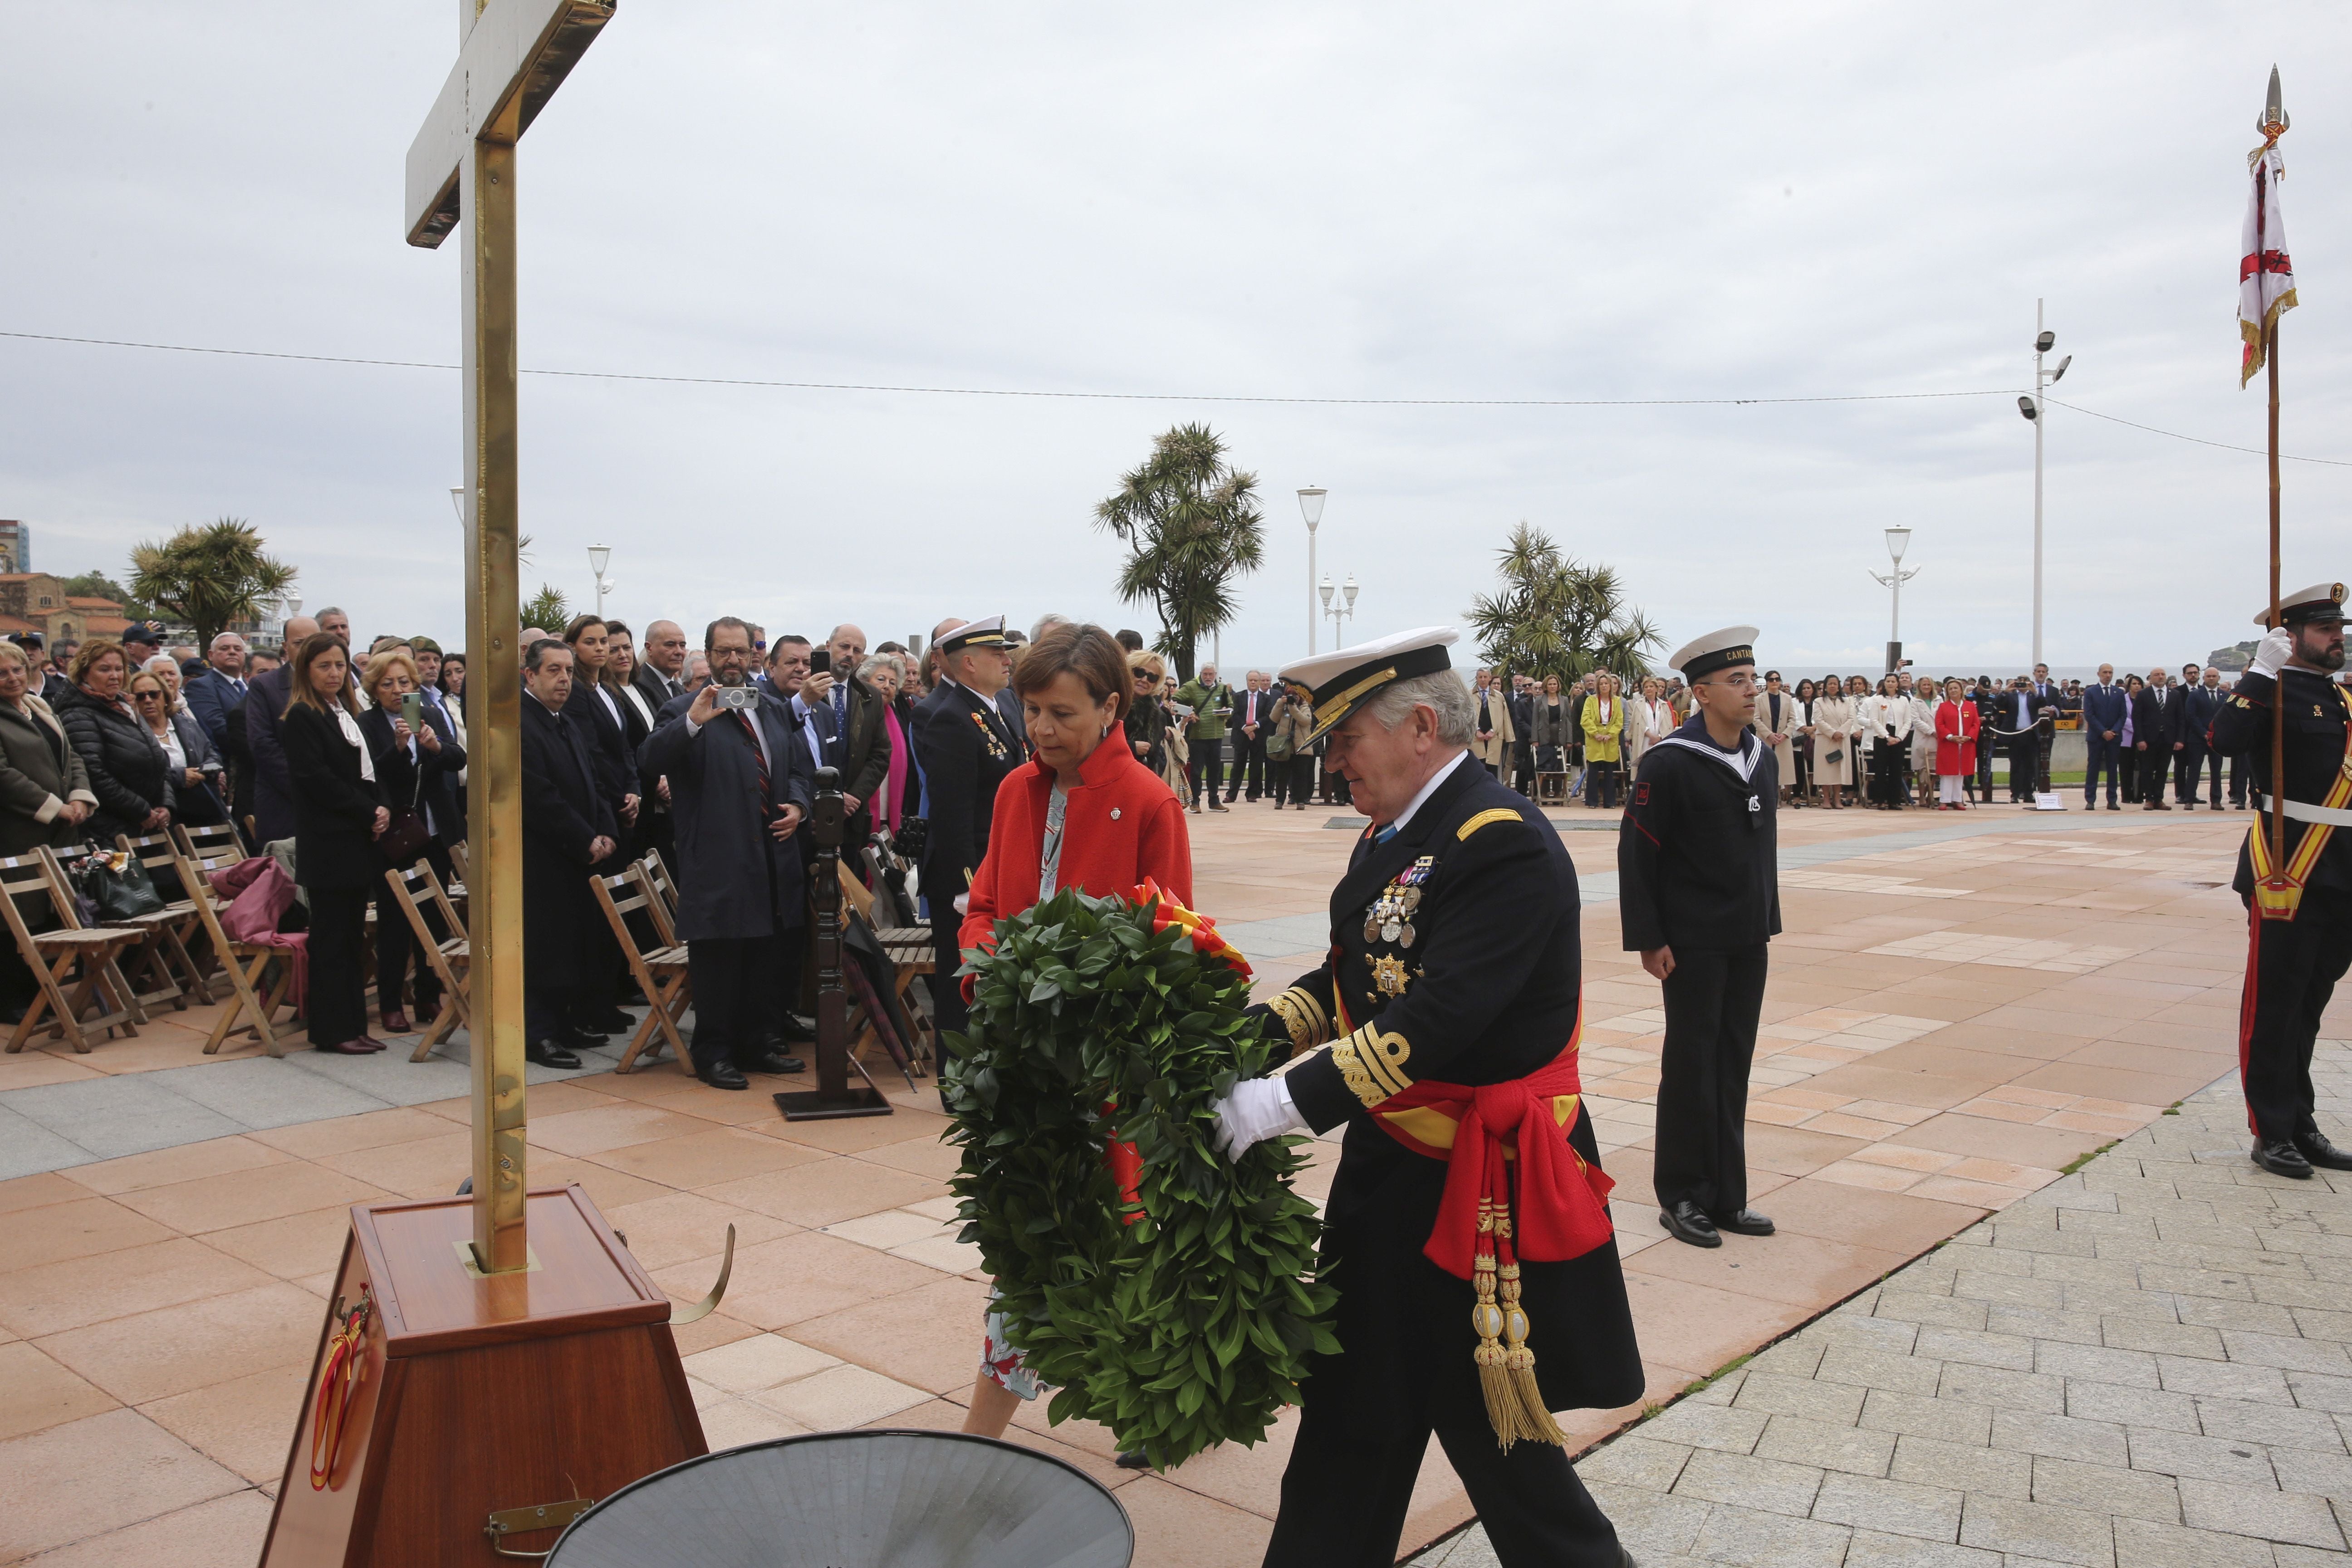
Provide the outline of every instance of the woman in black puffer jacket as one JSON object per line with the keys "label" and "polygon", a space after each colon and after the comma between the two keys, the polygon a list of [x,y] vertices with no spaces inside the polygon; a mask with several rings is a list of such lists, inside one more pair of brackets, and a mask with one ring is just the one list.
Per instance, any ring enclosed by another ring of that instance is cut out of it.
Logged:
{"label": "woman in black puffer jacket", "polygon": [[120,700],[126,676],[126,658],[121,645],[109,639],[94,639],[81,646],[68,671],[71,686],[54,706],[70,741],[88,771],[89,786],[100,803],[88,823],[89,837],[110,847],[118,832],[136,837],[162,829],[172,821],[173,798],[165,753]]}

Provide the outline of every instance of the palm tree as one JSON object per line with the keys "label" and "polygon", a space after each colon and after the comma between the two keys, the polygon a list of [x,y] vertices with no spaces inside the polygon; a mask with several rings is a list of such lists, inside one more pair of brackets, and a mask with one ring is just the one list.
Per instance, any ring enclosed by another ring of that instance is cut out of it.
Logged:
{"label": "palm tree", "polygon": [[1162,626],[1154,646],[1174,662],[1181,679],[1192,679],[1199,640],[1234,617],[1234,581],[1263,563],[1263,517],[1255,498],[1256,475],[1234,470],[1226,461],[1223,441],[1203,424],[1172,427],[1154,439],[1151,454],[1143,465],[1123,476],[1119,491],[1097,505],[1095,523],[1127,543],[1130,552],[1116,584],[1123,602],[1151,604]]}
{"label": "palm tree", "polygon": [[213,637],[234,622],[259,620],[267,608],[294,584],[298,569],[264,554],[261,536],[244,520],[223,518],[208,525],[184,528],[166,542],[139,543],[131,555],[131,588],[139,599],[194,626],[198,647],[208,647]]}
{"label": "palm tree", "polygon": [[1643,652],[1662,645],[1656,629],[1639,610],[1623,605],[1622,589],[1612,567],[1580,563],[1564,554],[1547,534],[1521,521],[1498,554],[1500,584],[1495,595],[1478,595],[1468,616],[1480,640],[1482,655],[1493,666],[1535,676],[1559,675],[1565,684],[1596,669],[1636,678],[1648,670]]}
{"label": "palm tree", "polygon": [[567,598],[553,586],[543,583],[538,594],[520,605],[520,625],[559,634],[564,630],[571,617]]}

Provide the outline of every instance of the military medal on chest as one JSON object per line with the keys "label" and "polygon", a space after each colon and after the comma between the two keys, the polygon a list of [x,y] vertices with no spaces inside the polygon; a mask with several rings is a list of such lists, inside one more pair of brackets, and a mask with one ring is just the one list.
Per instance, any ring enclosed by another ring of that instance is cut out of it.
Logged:
{"label": "military medal on chest", "polygon": [[[1413,921],[1424,898],[1424,887],[1433,868],[1435,857],[1423,857],[1398,875],[1367,908],[1362,935],[1367,944],[1381,942],[1410,950],[1420,938]],[[1402,959],[1396,954],[1365,954],[1378,992],[1387,995],[1402,995],[1408,982],[1408,972]]]}

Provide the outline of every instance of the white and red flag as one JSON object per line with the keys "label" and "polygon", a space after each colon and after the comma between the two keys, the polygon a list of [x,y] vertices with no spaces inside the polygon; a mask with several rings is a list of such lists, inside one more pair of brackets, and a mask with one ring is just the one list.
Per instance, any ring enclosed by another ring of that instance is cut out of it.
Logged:
{"label": "white and red flag", "polygon": [[2292,264],[2284,236],[2279,190],[2284,174],[2273,134],[2250,156],[2252,184],[2244,223],[2242,254],[2239,316],[2244,345],[2242,362],[2242,386],[2266,363],[2266,334],[2282,312],[2298,304]]}

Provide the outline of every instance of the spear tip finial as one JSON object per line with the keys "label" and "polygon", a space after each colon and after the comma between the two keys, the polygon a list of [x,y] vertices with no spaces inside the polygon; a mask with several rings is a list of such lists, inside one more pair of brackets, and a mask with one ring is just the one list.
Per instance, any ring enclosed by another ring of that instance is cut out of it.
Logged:
{"label": "spear tip finial", "polygon": [[2289,127],[2290,121],[2283,107],[2282,89],[2277,67],[2273,65],[2269,80],[2265,107],[2258,121],[2257,130],[2272,140]]}

